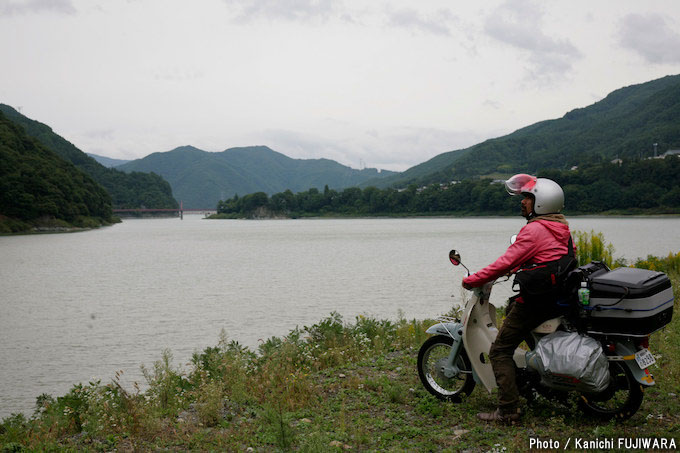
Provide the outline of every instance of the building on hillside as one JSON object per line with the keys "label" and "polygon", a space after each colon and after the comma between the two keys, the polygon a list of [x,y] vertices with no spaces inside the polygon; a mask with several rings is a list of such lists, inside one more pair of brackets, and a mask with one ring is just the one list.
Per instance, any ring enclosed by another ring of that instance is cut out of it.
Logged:
{"label": "building on hillside", "polygon": [[660,155],[656,155],[655,153],[655,156],[649,157],[646,159],[663,159],[668,156],[671,156],[675,155],[680,157],[680,150],[674,149],[670,150],[668,150],[662,154]]}

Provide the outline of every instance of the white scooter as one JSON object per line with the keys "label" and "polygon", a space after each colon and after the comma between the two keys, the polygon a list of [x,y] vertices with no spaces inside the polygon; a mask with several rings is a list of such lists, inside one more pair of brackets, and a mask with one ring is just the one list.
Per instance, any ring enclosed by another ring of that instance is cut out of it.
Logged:
{"label": "white scooter", "polygon": [[[587,329],[592,323],[583,320],[596,316],[592,307],[587,314],[581,308],[580,319],[572,319],[568,316],[548,320],[534,330],[527,342],[533,347],[544,337],[557,332],[580,332],[581,336],[601,347],[604,364],[604,381],[596,387],[573,376],[562,376],[545,366],[532,350],[517,348],[514,354],[514,360],[517,367],[517,381],[520,392],[530,402],[538,395],[567,402],[569,395],[578,395],[578,405],[581,410],[602,419],[626,419],[634,415],[643,401],[643,387],[654,386],[654,380],[647,368],[656,361],[647,348],[649,334],[638,334],[598,332]],[[498,333],[495,307],[489,301],[493,281],[480,288],[474,288],[464,307],[462,320],[448,317],[439,318],[439,323],[428,328],[427,333],[433,335],[424,342],[419,352],[417,365],[420,378],[425,388],[437,398],[458,403],[471,393],[477,384],[481,384],[490,392],[497,386],[488,355],[490,348]],[[659,291],[661,299],[667,298],[670,292],[670,311],[672,315],[673,297],[669,282]],[[462,264],[458,253],[453,249],[448,256],[455,266]],[[606,306],[621,305],[622,299]],[[663,319],[670,322],[670,314]]]}

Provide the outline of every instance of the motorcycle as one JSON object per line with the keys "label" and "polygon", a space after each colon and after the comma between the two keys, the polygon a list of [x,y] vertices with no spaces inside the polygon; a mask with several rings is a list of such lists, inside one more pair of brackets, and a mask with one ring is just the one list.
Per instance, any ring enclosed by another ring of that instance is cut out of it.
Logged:
{"label": "motorcycle", "polygon": [[[567,302],[573,307],[566,315],[546,321],[534,329],[526,340],[529,349],[517,348],[514,353],[518,389],[531,405],[538,395],[568,404],[571,395],[577,395],[579,410],[603,420],[623,420],[632,417],[642,404],[644,388],[656,384],[648,368],[656,362],[648,344],[650,334],[668,324],[672,316],[673,296],[670,280],[663,273],[630,268],[609,269],[601,263],[595,262],[572,271],[590,290],[589,305],[580,305],[571,296]],[[489,302],[494,281],[474,289],[462,309],[462,319],[442,317],[426,331],[431,335],[420,348],[417,363],[420,380],[429,393],[440,399],[460,403],[479,384],[490,392],[497,386],[488,354],[498,332],[495,306]],[[463,265],[459,253],[452,249],[448,257],[454,266]],[[577,368],[594,367],[588,374]],[[586,344],[589,349],[579,361]],[[571,368],[566,374],[560,365]]]}

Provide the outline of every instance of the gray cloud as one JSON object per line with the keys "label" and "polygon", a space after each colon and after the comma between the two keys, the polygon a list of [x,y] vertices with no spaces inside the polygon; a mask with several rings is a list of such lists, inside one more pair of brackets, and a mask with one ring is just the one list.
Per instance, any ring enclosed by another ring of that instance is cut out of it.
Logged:
{"label": "gray cloud", "polygon": [[332,14],[336,10],[337,0],[260,0],[256,1],[244,0],[223,0],[227,5],[237,16],[238,20],[243,20],[248,21],[263,18],[273,20],[300,21],[327,20]]}
{"label": "gray cloud", "polygon": [[249,0],[223,0],[236,20],[245,22],[262,19],[276,21],[299,22],[324,22],[334,18],[349,23],[359,23],[375,14],[388,26],[409,29],[419,32],[437,35],[450,35],[450,22],[456,19],[449,10],[442,9],[430,14],[423,14],[412,8],[405,8],[394,10],[389,8],[385,11],[370,10],[372,8],[362,8],[355,10],[348,9],[341,0],[259,0],[254,2]]}
{"label": "gray cloud", "polygon": [[581,53],[569,40],[550,37],[541,30],[543,13],[539,6],[527,0],[506,2],[487,17],[484,28],[487,35],[505,44],[518,49],[526,53],[529,64],[529,74],[533,79],[549,82],[562,76],[572,69],[572,61],[581,57]]}
{"label": "gray cloud", "polygon": [[680,62],[680,35],[671,28],[664,17],[658,14],[629,14],[622,19],[619,24],[619,41],[622,46],[637,53],[649,63],[659,64]]}
{"label": "gray cloud", "polygon": [[[273,21],[296,22],[313,22],[322,23],[334,19],[342,22],[360,25],[374,24],[379,23],[386,27],[405,29],[415,32],[440,36],[451,36],[454,27],[460,27],[460,19],[447,9],[441,9],[425,13],[412,8],[402,8],[396,9],[389,7],[371,7],[370,1],[364,7],[354,8],[347,7],[342,0],[259,0],[255,2],[248,0],[222,0],[227,6],[232,16],[236,22],[249,22],[263,19]],[[469,43],[465,43],[465,47],[469,47]]]}
{"label": "gray cloud", "polygon": [[449,22],[456,18],[447,10],[438,10],[434,16],[423,16],[415,10],[406,8],[395,11],[388,12],[388,25],[406,28],[437,35],[443,35],[447,36],[451,34],[449,26]]}
{"label": "gray cloud", "polygon": [[45,12],[49,12],[61,14],[75,14],[77,11],[70,0],[0,0],[0,16],[7,16],[27,14]]}

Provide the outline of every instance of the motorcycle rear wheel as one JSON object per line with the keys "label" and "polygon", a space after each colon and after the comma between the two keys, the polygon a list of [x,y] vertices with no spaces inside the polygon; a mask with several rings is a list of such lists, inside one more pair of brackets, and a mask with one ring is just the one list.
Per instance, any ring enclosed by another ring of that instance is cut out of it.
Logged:
{"label": "motorcycle rear wheel", "polygon": [[453,343],[453,338],[443,335],[436,335],[426,340],[419,350],[417,366],[420,379],[427,391],[439,399],[457,402],[461,402],[461,396],[470,394],[475,386],[471,364],[465,351],[462,347],[456,359],[456,365],[460,371],[452,377],[445,376],[441,369],[447,360]]}
{"label": "motorcycle rear wheel", "polygon": [[643,398],[643,390],[641,385],[637,382],[628,368],[623,362],[609,362],[610,369],[611,381],[607,389],[601,393],[593,395],[581,394],[579,401],[579,408],[584,412],[603,420],[609,420],[614,419],[621,420],[625,420],[633,416],[637,411],[641,405]]}

